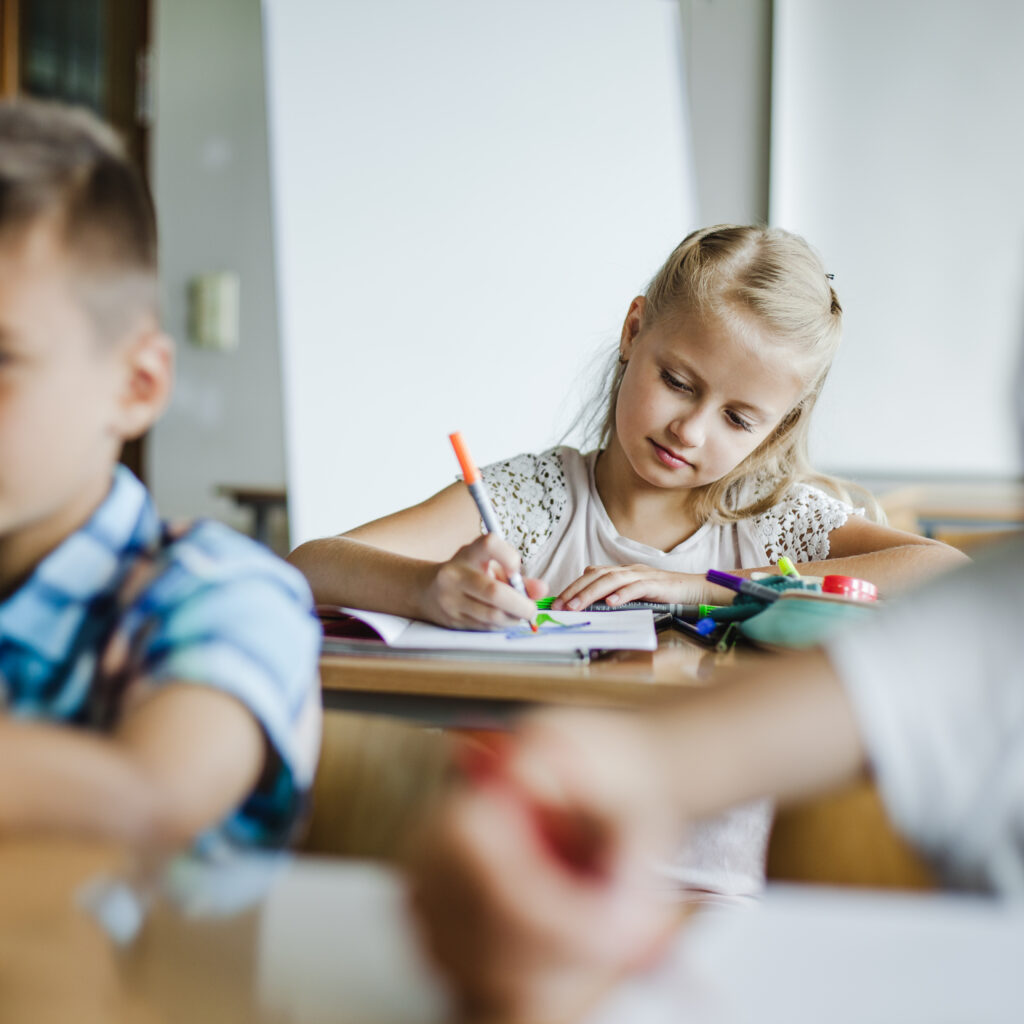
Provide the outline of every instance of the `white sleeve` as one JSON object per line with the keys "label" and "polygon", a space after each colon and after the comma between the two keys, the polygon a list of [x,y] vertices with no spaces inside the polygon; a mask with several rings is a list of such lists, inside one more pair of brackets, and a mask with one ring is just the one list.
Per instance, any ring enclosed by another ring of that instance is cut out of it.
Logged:
{"label": "white sleeve", "polygon": [[1024,897],[1024,543],[995,548],[977,563],[910,595],[866,625],[841,634],[828,643],[828,654],[851,698],[879,788],[893,823],[956,882]]}
{"label": "white sleeve", "polygon": [[818,488],[805,484],[798,484],[793,486],[779,503],[753,519],[754,532],[765,548],[768,559],[774,564],[783,555],[798,563],[823,560],[829,556],[829,533],[844,525],[851,514],[863,514],[863,509],[856,509]]}
{"label": "white sleeve", "polygon": [[482,468],[481,475],[506,539],[517,549],[525,563],[551,538],[566,508],[568,495],[566,479],[558,448],[538,455],[524,454]]}

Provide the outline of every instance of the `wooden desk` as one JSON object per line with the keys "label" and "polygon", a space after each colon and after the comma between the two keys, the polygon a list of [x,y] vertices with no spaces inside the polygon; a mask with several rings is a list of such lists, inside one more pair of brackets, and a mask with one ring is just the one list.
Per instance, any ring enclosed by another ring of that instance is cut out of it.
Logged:
{"label": "wooden desk", "polygon": [[[411,823],[445,786],[451,758],[451,735],[433,726],[502,727],[530,705],[581,705],[632,709],[668,700],[687,687],[709,684],[717,667],[737,655],[717,655],[672,630],[661,632],[657,652],[620,652],[587,665],[544,665],[500,662],[334,657],[320,659],[326,715],[323,744],[314,792],[315,813],[303,848],[312,852],[395,860],[405,843]],[[904,888],[931,888],[935,882],[929,869],[891,828],[874,787],[864,782],[841,794],[780,812],[775,821],[768,861],[769,878]],[[753,659],[759,656],[745,651],[741,657]]]}
{"label": "wooden desk", "polygon": [[325,715],[322,748],[314,789],[314,814],[303,848],[310,852],[394,861],[400,855],[412,823],[446,785],[451,757],[451,728],[507,728],[513,717],[536,705],[581,705],[615,708],[634,708],[669,699],[685,687],[706,684],[723,656],[699,647],[675,631],[661,632],[657,652],[617,652],[587,664],[545,664],[498,661],[336,656],[323,656],[320,666]]}
{"label": "wooden desk", "polygon": [[[423,962],[404,908],[399,877],[379,867],[294,857],[248,855],[219,866],[182,862],[142,866],[129,852],[115,848],[67,841],[0,840],[0,1022],[16,1024],[188,1024],[418,1024],[446,1019],[444,993]],[[118,931],[110,922],[135,918],[138,930]]]}
{"label": "wooden desk", "polygon": [[325,709],[393,714],[435,724],[478,724],[489,717],[498,720],[531,704],[582,705],[602,707],[638,707],[668,699],[683,687],[706,684],[721,656],[700,647],[678,633],[669,629],[660,634],[657,652],[621,651],[585,664],[545,664],[502,661],[338,656],[323,656],[320,661],[321,682]]}
{"label": "wooden desk", "polygon": [[[181,861],[144,868],[126,851],[68,841],[0,841],[0,1021],[21,1024],[402,1024],[440,1024],[453,1019],[442,986],[423,961],[407,911],[403,880],[396,872],[364,863],[250,855],[214,868]],[[1024,992],[1017,977],[1024,940],[1024,910],[970,897],[857,894],[802,887],[769,891],[762,907],[723,907],[696,917],[660,964],[614,989],[578,1024],[676,1024],[680,1019],[696,1024],[861,1024],[865,1021],[1008,1023],[1024,1019]],[[105,921],[112,907],[140,909],[137,929],[115,938]]]}

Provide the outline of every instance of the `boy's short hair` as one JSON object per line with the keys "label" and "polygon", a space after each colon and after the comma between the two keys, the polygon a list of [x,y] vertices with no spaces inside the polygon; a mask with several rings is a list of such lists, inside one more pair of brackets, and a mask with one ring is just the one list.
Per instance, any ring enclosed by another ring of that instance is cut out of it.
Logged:
{"label": "boy's short hair", "polygon": [[81,298],[103,338],[115,338],[143,313],[157,313],[157,233],[154,209],[149,190],[115,132],[87,110],[49,102],[21,99],[0,102],[0,245],[44,220],[51,220],[81,288]]}

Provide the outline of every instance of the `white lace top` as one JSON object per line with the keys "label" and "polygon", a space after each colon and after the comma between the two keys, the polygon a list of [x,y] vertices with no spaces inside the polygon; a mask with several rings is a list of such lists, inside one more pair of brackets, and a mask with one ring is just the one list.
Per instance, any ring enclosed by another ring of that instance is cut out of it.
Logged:
{"label": "white lace top", "polygon": [[570,447],[559,447],[538,455],[522,454],[486,467],[481,471],[506,539],[521,552],[525,575],[543,578],[554,594],[578,577],[587,565],[649,564],[670,571],[704,574],[710,567],[724,570],[770,566],[785,554],[796,564],[829,557],[829,532],[843,526],[850,514],[862,512],[809,485],[795,484],[781,502],[765,513],[736,523],[706,523],[668,553],[617,533],[596,489],[594,473],[597,451],[583,454]]}
{"label": "white lace top", "polygon": [[[597,451],[583,454],[570,447],[559,447],[538,455],[524,454],[485,467],[481,472],[506,539],[520,551],[526,575],[545,579],[550,593],[557,593],[580,575],[587,565],[644,563],[671,571],[705,574],[708,568],[730,569],[769,566],[786,554],[794,563],[825,559],[829,553],[829,532],[843,525],[850,514],[861,512],[809,485],[795,485],[781,502],[764,514],[732,524],[706,523],[673,550],[665,552],[617,533],[595,487],[594,473]],[[691,827],[685,847],[665,872],[685,886],[733,895],[751,894],[761,888],[772,813],[770,805],[761,801]]]}

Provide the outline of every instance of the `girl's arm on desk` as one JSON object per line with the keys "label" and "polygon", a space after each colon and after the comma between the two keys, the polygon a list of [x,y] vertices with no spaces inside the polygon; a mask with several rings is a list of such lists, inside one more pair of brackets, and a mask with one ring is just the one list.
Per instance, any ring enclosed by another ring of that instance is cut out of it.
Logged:
{"label": "girl's arm on desk", "polygon": [[[931,577],[966,564],[970,560],[958,550],[940,542],[871,522],[859,516],[850,516],[846,523],[829,534],[829,556],[826,560],[798,563],[800,574],[810,576],[837,574],[866,579],[876,584],[881,595],[887,596],[924,582]],[[643,565],[591,567],[559,595],[554,607],[582,608],[600,599],[614,605],[638,599],[683,603],[731,603],[733,592],[707,582],[701,574],[674,573]],[[774,565],[749,568],[713,566],[747,578],[754,572],[778,572]]]}
{"label": "girl's arm on desk", "polygon": [[918,585],[939,574],[968,564],[970,559],[960,551],[944,543],[872,522],[859,516],[851,516],[843,526],[831,532],[829,539],[829,556],[827,560],[807,563],[798,567],[804,575],[840,574],[868,579],[876,584],[881,594],[890,594]]}
{"label": "girl's arm on desk", "polygon": [[[287,559],[307,576],[317,603],[357,607],[431,621],[454,628],[486,629],[511,625],[535,614],[535,607],[505,582],[509,574],[519,569],[519,552],[493,534],[480,535],[480,515],[465,485],[457,482],[421,503],[369,523],[341,535],[307,542],[294,550]],[[538,581],[528,580],[526,584],[531,597],[543,596],[544,588]]]}

